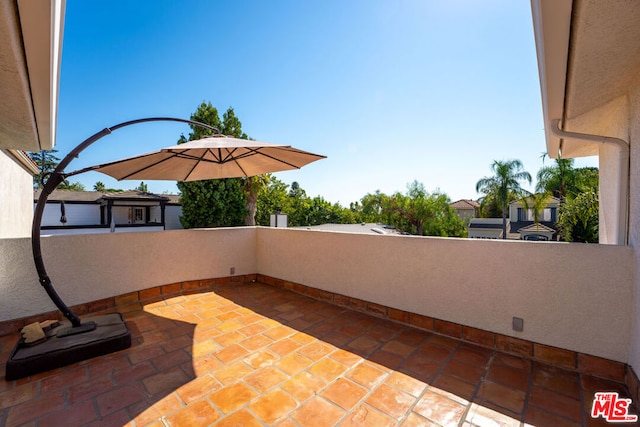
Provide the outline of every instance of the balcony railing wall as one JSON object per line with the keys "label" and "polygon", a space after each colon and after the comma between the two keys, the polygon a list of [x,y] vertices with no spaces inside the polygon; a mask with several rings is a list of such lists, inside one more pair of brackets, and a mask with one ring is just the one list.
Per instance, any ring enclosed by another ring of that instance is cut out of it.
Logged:
{"label": "balcony railing wall", "polygon": [[[409,312],[544,344],[624,362],[628,359],[633,307],[632,272],[632,249],[627,247],[596,245],[368,235],[259,227],[244,228],[44,237],[42,243],[45,262],[55,287],[68,305],[75,305],[176,282],[258,273]],[[55,309],[38,283],[32,259],[29,239],[0,239],[0,321],[15,319],[50,311]],[[512,317],[524,318],[524,330],[518,333],[512,329]]]}
{"label": "balcony railing wall", "polygon": [[[535,242],[363,235],[284,229],[258,229],[257,265],[260,273],[398,309],[514,337],[624,362],[628,359],[632,312],[632,248],[618,246]],[[512,327],[513,316],[524,319],[524,332],[515,332]]]}
{"label": "balcony railing wall", "polygon": [[[55,288],[67,305],[71,306],[170,283],[207,278],[224,277],[236,274],[250,274],[256,272],[256,230],[252,228],[231,228],[233,229],[182,230],[154,232],[44,236],[42,240],[43,258],[49,275]],[[0,321],[18,318],[51,311],[56,309],[39,284],[32,256],[30,239],[0,239]]]}

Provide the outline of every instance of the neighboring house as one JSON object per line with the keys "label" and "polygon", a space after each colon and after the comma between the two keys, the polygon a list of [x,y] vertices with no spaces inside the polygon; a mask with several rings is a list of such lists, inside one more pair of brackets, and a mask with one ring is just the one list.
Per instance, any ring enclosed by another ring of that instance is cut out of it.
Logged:
{"label": "neighboring house", "polygon": [[165,205],[165,230],[184,229],[180,221],[180,217],[182,216],[182,208],[180,204],[180,200],[181,196],[179,195],[167,194],[169,195],[162,195],[169,199]]}
{"label": "neighboring house", "polygon": [[[533,211],[531,208],[527,209],[521,201],[514,201],[509,204],[509,219],[511,226],[509,238],[523,239],[521,230],[532,225],[535,225]],[[542,213],[539,223],[548,229],[553,230],[554,234],[549,240],[554,240],[557,235],[556,225],[560,204],[560,200],[555,197],[551,197]],[[525,235],[530,233],[526,232]]]}
{"label": "neighboring house", "polygon": [[552,241],[557,239],[557,233],[556,229],[546,226],[540,223],[536,224],[531,224],[520,228],[518,231],[519,238],[523,240]]}
{"label": "neighboring house", "polygon": [[[144,231],[156,231],[181,228],[179,218],[181,211],[180,207],[177,203],[179,196],[171,196],[158,195],[136,191],[106,193],[91,191],[54,190],[48,198],[43,215],[41,228],[44,234],[77,234]],[[38,200],[41,190],[34,190],[34,204]]]}
{"label": "neighboring house", "polygon": [[[468,238],[483,239],[502,239],[503,233],[503,222],[502,218],[471,218],[468,230]],[[507,233],[509,233],[511,223],[507,222]]]}
{"label": "neighboring house", "polygon": [[[526,209],[522,201],[514,201],[509,204],[509,214],[507,220],[507,239],[540,240],[556,240],[557,236],[557,231],[555,225],[560,204],[560,200],[553,196],[548,203],[537,226],[534,221],[532,209]],[[471,218],[468,230],[468,238],[497,239],[502,239],[502,218]]]}
{"label": "neighboring house", "polygon": [[479,213],[480,205],[479,203],[473,200],[469,199],[462,199],[455,202],[450,203],[450,206],[454,208],[462,220],[466,223],[471,219],[477,217]]}

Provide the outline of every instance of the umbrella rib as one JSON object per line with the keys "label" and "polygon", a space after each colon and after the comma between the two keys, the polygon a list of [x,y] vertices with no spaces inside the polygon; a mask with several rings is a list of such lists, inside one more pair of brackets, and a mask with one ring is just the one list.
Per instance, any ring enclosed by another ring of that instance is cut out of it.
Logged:
{"label": "umbrella rib", "polygon": [[[254,154],[248,154],[248,153],[244,156],[255,155],[261,155],[294,168],[296,169],[300,169],[300,166],[290,163],[278,158],[268,154],[262,152],[257,149],[248,149]],[[288,150],[286,151],[290,151],[292,150]]]}
{"label": "umbrella rib", "polygon": [[[236,148],[232,149],[234,150],[229,150],[227,147],[226,151],[226,155],[223,159],[222,154],[221,152],[220,155],[220,163],[225,163],[229,161],[231,158],[231,161],[234,157],[233,158],[233,153],[238,149]],[[221,151],[220,147],[218,150]]]}
{"label": "umbrella rib", "polygon": [[[192,174],[195,169],[200,161],[203,161],[204,156],[206,155],[207,151],[204,151],[202,155],[199,157],[193,156],[189,156],[195,160],[197,160],[193,165],[193,166],[182,180],[183,181],[187,181],[188,177]],[[183,156],[186,157],[188,156]]]}
{"label": "umbrella rib", "polygon": [[[175,153],[171,153],[172,155],[159,161],[136,170],[120,178],[117,179],[120,180],[125,180],[134,175],[141,172],[158,165],[174,157],[175,157]],[[149,157],[147,156],[140,156],[143,157]],[[115,162],[113,163],[117,163],[119,162]]]}
{"label": "umbrella rib", "polygon": [[248,175],[244,168],[242,166],[238,161],[237,159],[240,159],[246,156],[242,155],[235,157],[233,155],[238,149],[239,148],[235,148],[232,150],[228,150],[227,156],[221,161],[224,163],[231,161],[235,164],[245,177],[249,176]]}

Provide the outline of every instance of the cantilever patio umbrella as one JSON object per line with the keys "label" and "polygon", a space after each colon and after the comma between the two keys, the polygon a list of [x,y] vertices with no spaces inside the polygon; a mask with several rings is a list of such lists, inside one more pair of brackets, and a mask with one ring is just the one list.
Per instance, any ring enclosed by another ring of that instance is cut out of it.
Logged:
{"label": "cantilever patio umbrella", "polygon": [[253,176],[270,172],[298,169],[307,164],[326,157],[283,145],[240,139],[217,134],[159,150],[154,152],[96,166],[90,169],[112,176],[117,179],[193,181],[197,180]]}
{"label": "cantilever patio umbrella", "polygon": [[[37,344],[27,343],[24,338],[19,341],[6,364],[6,380],[12,380],[127,348],[131,345],[131,335],[121,315],[117,313],[94,317],[82,320],[64,303],[55,290],[45,268],[41,250],[40,229],[45,205],[49,195],[65,178],[89,171],[98,171],[119,179],[171,180],[186,181],[250,176],[299,168],[307,164],[325,157],[288,146],[227,137],[211,126],[190,120],[175,118],[160,117],[140,119],[126,122],[102,130],[82,142],[65,157],[48,177],[35,209],[32,230],[32,246],[34,261],[40,282],[52,301],[68,320],[50,331]],[[151,153],[66,173],[64,170],[73,159],[94,142],[120,128],[135,124],[153,121],[170,121],[186,123],[212,131],[214,135],[167,148]]]}

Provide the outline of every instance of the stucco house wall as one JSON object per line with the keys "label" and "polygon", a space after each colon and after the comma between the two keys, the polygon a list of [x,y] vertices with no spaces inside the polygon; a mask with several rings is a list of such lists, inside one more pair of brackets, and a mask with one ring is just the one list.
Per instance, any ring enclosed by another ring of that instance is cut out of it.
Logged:
{"label": "stucco house wall", "polygon": [[26,237],[31,235],[31,228],[33,217],[33,202],[32,198],[33,178],[32,172],[24,165],[19,162],[13,154],[6,150],[0,150],[0,238]]}
{"label": "stucco house wall", "polygon": [[[65,203],[65,216],[67,220],[67,225],[100,225],[100,205],[93,204]],[[56,202],[57,203],[47,203],[43,212],[42,222],[41,226],[60,226],[64,224],[61,221],[61,204]]]}
{"label": "stucco house wall", "polygon": [[[518,209],[520,208],[524,209],[524,205],[519,201],[514,201],[509,204],[509,219],[511,222],[515,222],[519,221],[518,216]],[[542,221],[551,221],[551,215],[549,210],[553,208],[558,209],[560,205],[558,198],[553,198],[548,202],[543,214],[545,217]],[[531,211],[531,207],[529,210],[529,216],[532,218]],[[527,221],[533,221],[533,219],[528,219]],[[556,211],[557,216],[558,211]]]}
{"label": "stucco house wall", "polygon": [[640,79],[636,79],[635,84],[629,94],[630,116],[630,121],[628,129],[630,146],[631,147],[630,194],[629,244],[634,247],[633,257],[634,255],[634,285],[633,304],[634,310],[633,314],[632,335],[629,363],[634,369],[636,373],[640,372],[640,157],[638,157],[638,149],[640,149]]}
{"label": "stucco house wall", "polygon": [[182,210],[181,206],[177,205],[167,205],[165,209],[165,230],[175,230],[184,229],[180,221],[180,218],[182,214]]}

